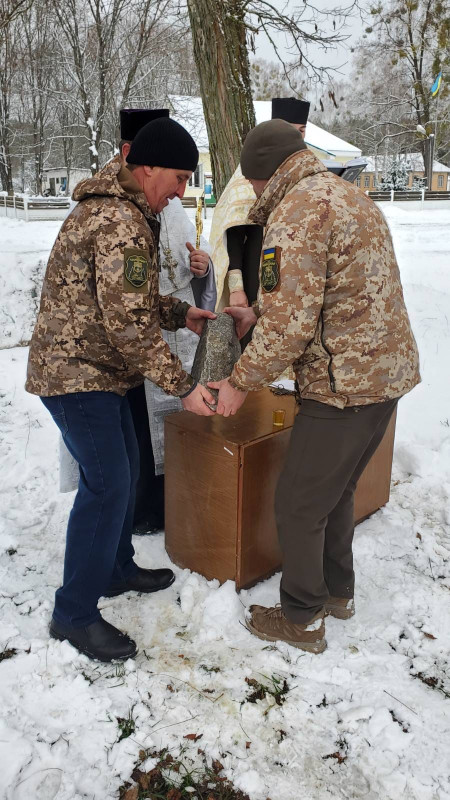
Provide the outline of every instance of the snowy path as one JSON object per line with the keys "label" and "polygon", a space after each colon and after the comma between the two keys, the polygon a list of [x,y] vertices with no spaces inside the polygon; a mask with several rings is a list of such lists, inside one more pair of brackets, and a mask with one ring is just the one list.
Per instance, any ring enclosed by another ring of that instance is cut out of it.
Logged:
{"label": "snowy path", "polygon": [[[168,747],[174,755],[184,748],[183,760],[198,762],[198,747],[224,765],[226,775],[253,800],[345,800],[450,800],[450,406],[449,401],[450,211],[407,212],[386,208],[402,270],[406,296],[421,354],[423,383],[400,403],[391,503],[358,528],[355,539],[357,615],[349,622],[327,619],[328,648],[322,656],[311,656],[282,645],[266,647],[242,627],[244,608],[252,602],[277,602],[278,576],[237,597],[231,582],[223,586],[174,567],[178,579],[168,591],[151,597],[127,596],[101,602],[104,616],[136,637],[141,651],[136,661],[119,666],[98,665],[77,654],[70,646],[48,640],[47,629],[54,591],[61,575],[65,523],[73,496],[59,496],[55,428],[40,402],[23,391],[27,350],[19,347],[0,351],[0,422],[2,457],[0,467],[0,800],[115,800],[120,786],[129,779],[141,749]],[[8,313],[13,319],[3,347],[21,342],[32,319],[29,278],[42,251],[47,252],[59,223],[12,225],[0,220],[9,251],[15,253],[22,272],[11,288],[8,278],[9,256],[1,261]],[[169,565],[162,534],[136,542],[142,566]],[[247,700],[252,690],[246,677],[273,687],[272,677],[289,687],[280,706],[270,694],[253,704]],[[129,717],[135,730],[122,740],[118,721]],[[190,733],[203,736],[199,742],[184,738]],[[31,258],[31,237],[39,253]]]}

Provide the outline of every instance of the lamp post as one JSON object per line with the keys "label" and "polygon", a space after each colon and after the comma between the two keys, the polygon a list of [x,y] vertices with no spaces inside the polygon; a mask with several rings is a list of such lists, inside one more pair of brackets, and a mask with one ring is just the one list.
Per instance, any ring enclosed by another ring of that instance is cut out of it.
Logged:
{"label": "lamp post", "polygon": [[430,123],[427,123],[425,127],[419,124],[417,125],[416,130],[420,137],[424,142],[424,168],[427,179],[427,190],[431,191],[432,187],[433,167],[434,159],[435,139],[435,135],[431,132],[432,128]]}
{"label": "lamp post", "polygon": [[432,187],[433,170],[434,156],[435,142],[435,138],[434,134],[429,134],[425,141],[425,170],[427,178],[427,187],[428,191],[431,191]]}

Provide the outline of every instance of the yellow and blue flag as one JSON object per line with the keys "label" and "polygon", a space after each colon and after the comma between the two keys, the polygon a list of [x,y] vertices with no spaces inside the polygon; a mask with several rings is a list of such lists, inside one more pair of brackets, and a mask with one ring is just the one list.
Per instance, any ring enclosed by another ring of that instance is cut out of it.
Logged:
{"label": "yellow and blue flag", "polygon": [[442,78],[442,71],[440,71],[435,80],[431,88],[431,94],[434,98],[437,95],[441,84]]}

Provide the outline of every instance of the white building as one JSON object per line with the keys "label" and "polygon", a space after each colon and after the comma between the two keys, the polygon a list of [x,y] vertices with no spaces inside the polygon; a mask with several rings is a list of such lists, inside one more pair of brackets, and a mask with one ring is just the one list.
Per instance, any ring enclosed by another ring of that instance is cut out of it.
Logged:
{"label": "white building", "polygon": [[71,195],[77,183],[91,175],[91,170],[82,168],[75,168],[70,171],[69,181],[68,182],[66,168],[54,168],[44,169],[43,186],[43,192],[52,196],[65,195]]}
{"label": "white building", "polygon": [[[357,185],[366,190],[376,190],[380,185],[386,166],[390,165],[392,158],[390,157],[386,159],[384,155],[366,156],[367,165],[363,173],[356,181]],[[397,155],[397,160],[405,164],[406,170],[408,174],[408,181],[407,188],[412,189],[425,181],[425,175],[423,157],[421,153],[410,153]],[[450,167],[435,160],[433,163],[432,191],[438,191],[445,192],[450,191]]]}

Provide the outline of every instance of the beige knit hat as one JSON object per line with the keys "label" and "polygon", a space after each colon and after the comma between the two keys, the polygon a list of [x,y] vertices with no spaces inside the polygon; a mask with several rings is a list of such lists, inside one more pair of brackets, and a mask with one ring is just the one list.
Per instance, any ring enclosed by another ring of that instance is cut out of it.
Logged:
{"label": "beige knit hat", "polygon": [[280,119],[274,119],[259,124],[247,134],[240,158],[242,173],[245,177],[257,180],[268,180],[288,156],[298,151],[307,149],[301,135],[293,125]]}

